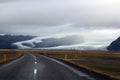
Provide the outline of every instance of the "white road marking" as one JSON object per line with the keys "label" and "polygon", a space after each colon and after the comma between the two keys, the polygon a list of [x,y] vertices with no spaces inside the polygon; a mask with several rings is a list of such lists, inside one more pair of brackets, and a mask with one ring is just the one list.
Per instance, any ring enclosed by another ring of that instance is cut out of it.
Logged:
{"label": "white road marking", "polygon": [[37,60],[35,55],[34,58],[35,62]]}
{"label": "white road marking", "polygon": [[37,72],[37,69],[34,69],[34,73],[36,76]]}
{"label": "white road marking", "polygon": [[34,65],[35,63],[34,67],[35,66],[34,70],[33,74],[34,72],[34,80],[36,80],[37,76],[37,67],[36,69],[37,65],[37,59],[35,55],[31,54],[34,59]]}
{"label": "white road marking", "polygon": [[36,62],[37,59],[36,56],[35,56],[32,54],[31,54]]}
{"label": "white road marking", "polygon": [[37,64],[36,60],[35,63],[36,64]]}
{"label": "white road marking", "polygon": [[37,76],[37,69],[34,69],[34,80],[36,80]]}

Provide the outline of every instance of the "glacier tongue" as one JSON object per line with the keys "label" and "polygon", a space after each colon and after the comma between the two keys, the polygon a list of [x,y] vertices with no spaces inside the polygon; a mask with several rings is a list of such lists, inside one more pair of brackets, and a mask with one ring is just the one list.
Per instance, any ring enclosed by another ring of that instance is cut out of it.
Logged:
{"label": "glacier tongue", "polygon": [[[79,43],[75,44],[65,45],[51,46],[48,47],[35,47],[35,44],[39,44],[43,42],[43,40],[52,39],[52,40],[57,39],[55,40],[61,39],[61,36],[56,38],[56,37],[51,36],[53,37],[50,36],[48,37],[36,37],[32,39],[24,41],[20,41],[20,42],[13,43],[13,45],[15,45],[20,49],[67,49],[72,50],[70,49],[79,50],[106,50],[106,46],[100,43],[91,42],[87,42],[81,41]],[[49,43],[45,43],[44,44],[44,46],[45,46],[45,44],[47,45]],[[53,43],[54,45],[54,40]],[[50,44],[52,44],[51,42]]]}

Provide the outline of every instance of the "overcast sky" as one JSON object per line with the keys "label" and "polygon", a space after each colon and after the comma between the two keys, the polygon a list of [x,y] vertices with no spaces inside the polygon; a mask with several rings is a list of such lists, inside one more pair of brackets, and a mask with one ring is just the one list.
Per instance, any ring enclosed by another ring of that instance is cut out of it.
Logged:
{"label": "overcast sky", "polygon": [[63,35],[74,35],[72,34],[80,35],[85,38],[98,40],[99,39],[104,41],[103,36],[105,39],[106,40],[111,41],[115,39],[120,36],[120,1],[118,0],[0,0],[0,34],[18,34],[46,36],[53,35],[58,35],[56,36]]}
{"label": "overcast sky", "polygon": [[[59,33],[62,31],[67,30],[64,28],[67,28],[68,32],[72,28],[78,30],[77,28],[87,30],[90,28],[94,29],[103,28],[107,28],[108,30],[108,27],[115,28],[119,28],[120,24],[120,15],[119,17],[120,11],[120,1],[118,0],[0,0],[0,33],[13,33],[17,34],[21,33],[26,34],[35,34]],[[33,30],[34,28],[34,32]]]}

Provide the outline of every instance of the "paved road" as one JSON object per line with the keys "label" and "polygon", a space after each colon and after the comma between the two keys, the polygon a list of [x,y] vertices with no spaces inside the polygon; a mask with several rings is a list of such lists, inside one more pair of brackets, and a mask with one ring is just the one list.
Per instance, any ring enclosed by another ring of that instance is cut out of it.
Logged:
{"label": "paved road", "polygon": [[83,73],[63,63],[54,59],[43,56],[38,54],[34,54],[26,53],[25,55],[20,58],[16,60],[10,62],[3,65],[0,65],[0,80],[98,80],[96,79],[95,79],[86,74]]}

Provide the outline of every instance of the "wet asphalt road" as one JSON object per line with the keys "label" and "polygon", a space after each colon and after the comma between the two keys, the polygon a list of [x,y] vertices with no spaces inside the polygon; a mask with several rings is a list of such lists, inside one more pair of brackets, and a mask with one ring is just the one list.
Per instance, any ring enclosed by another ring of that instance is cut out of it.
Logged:
{"label": "wet asphalt road", "polygon": [[98,80],[94,78],[93,78],[86,74],[73,68],[66,64],[51,58],[43,56],[43,55],[27,53],[25,54],[20,58],[16,60],[12,61],[2,65],[0,65],[0,80]]}

